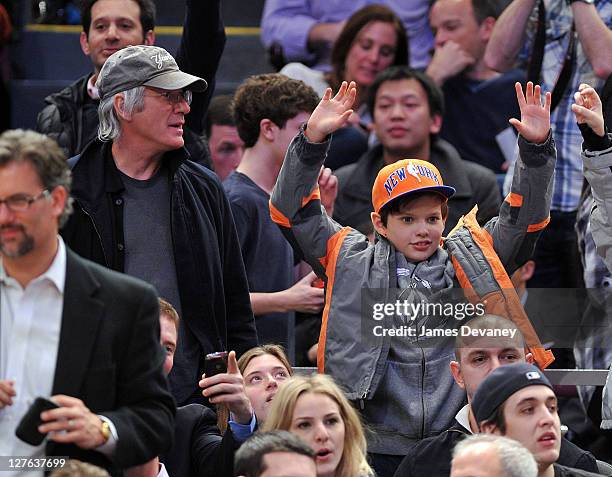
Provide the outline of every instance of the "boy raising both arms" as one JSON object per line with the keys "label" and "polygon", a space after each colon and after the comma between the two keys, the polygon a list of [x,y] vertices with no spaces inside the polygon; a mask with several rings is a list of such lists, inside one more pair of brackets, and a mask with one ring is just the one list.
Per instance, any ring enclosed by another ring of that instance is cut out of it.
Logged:
{"label": "boy raising both arms", "polygon": [[[321,207],[317,179],[330,142],[329,135],[344,125],[350,115],[356,92],[355,84],[343,84],[334,98],[329,88],[311,116],[306,127],[292,142],[271,197],[270,206],[272,218],[326,283],[326,298],[318,352],[319,371],[331,374],[345,389],[350,399],[359,400],[366,423],[374,432],[368,446],[377,475],[390,475],[416,440],[435,435],[448,428],[464,402],[464,393],[453,381],[446,368],[453,357],[453,338],[434,345],[426,339],[364,334],[372,320],[371,310],[362,310],[362,290],[367,289],[387,290],[386,301],[414,294],[431,302],[441,301],[445,292],[458,287],[497,292],[503,299],[507,294],[495,277],[505,269],[510,274],[530,257],[538,235],[548,222],[553,173],[556,153],[550,133],[550,93],[542,106],[540,88],[528,83],[525,96],[519,83],[516,89],[522,120],[510,120],[519,132],[519,166],[515,169],[512,192],[500,208],[500,216],[493,219],[481,230],[475,220],[475,210],[464,218],[448,239],[441,239],[448,210],[446,201],[454,192],[453,187],[445,186],[437,169],[429,162],[407,159],[387,166],[380,171],[373,188],[375,243],[371,245],[365,236],[350,228],[343,228],[327,216]],[[417,316],[414,323],[426,323],[430,329],[455,329],[461,326],[461,320]],[[402,108],[410,105],[396,104],[393,108]]]}

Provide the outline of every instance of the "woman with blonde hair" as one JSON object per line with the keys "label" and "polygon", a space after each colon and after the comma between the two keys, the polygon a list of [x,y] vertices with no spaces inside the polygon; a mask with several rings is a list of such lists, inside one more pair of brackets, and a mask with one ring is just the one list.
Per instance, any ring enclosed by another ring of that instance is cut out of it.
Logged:
{"label": "woman with blonde hair", "polygon": [[293,377],[285,382],[276,395],[262,429],[266,431],[273,430],[287,430],[297,435],[313,448],[316,454],[317,477],[355,477],[372,476],[373,472],[366,460],[366,441],[363,428],[359,417],[341,390],[329,376],[318,374],[305,377]]}

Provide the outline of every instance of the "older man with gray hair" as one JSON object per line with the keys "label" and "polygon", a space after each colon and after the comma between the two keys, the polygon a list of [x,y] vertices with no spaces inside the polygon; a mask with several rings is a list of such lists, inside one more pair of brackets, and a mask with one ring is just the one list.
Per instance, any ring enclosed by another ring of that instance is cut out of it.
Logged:
{"label": "older man with gray hair", "polygon": [[466,438],[454,448],[451,472],[451,477],[489,477],[493,476],[504,477],[537,477],[538,469],[533,455],[517,441],[500,436],[478,434]]}
{"label": "older man with gray hair", "polygon": [[154,285],[160,296],[165,296],[183,317],[179,331],[180,337],[173,370],[169,377],[173,393],[179,404],[202,400],[197,384],[203,371],[204,357],[207,353],[232,349],[240,353],[256,345],[257,341],[243,262],[229,204],[218,179],[213,173],[191,161],[184,147],[183,131],[193,91],[201,92],[208,86],[203,79],[180,71],[173,57],[163,48],[142,45],[128,47],[111,55],[100,71],[97,82],[100,95],[98,140],[92,142],[82,153],[69,160],[73,175],[75,212],[63,230],[63,238],[79,254],[105,266],[142,279]]}

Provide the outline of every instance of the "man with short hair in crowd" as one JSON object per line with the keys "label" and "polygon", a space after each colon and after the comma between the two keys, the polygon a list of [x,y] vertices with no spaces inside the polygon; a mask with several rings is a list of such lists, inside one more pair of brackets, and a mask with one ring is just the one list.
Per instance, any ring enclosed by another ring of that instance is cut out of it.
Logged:
{"label": "man with short hair in crowd", "polygon": [[181,72],[172,56],[162,48],[144,45],[127,47],[108,58],[96,82],[100,93],[100,135],[106,142],[94,140],[81,155],[70,160],[74,181],[75,213],[62,231],[64,238],[80,254],[110,268],[142,278],[155,286],[161,296],[165,296],[183,318],[179,331],[179,343],[173,369],[169,377],[173,393],[179,404],[202,400],[197,383],[203,371],[204,358],[207,353],[229,349],[241,353],[256,345],[257,341],[242,258],[230,207],[218,178],[210,171],[191,161],[184,148],[183,131],[192,91],[203,91],[207,85],[203,79]]}
{"label": "man with short hair in crowd", "polygon": [[[229,355],[228,372],[217,375],[215,378],[224,389],[222,393],[215,395],[216,402],[222,404],[227,402],[231,417],[227,431],[222,437],[217,424],[217,416],[211,409],[199,404],[191,404],[177,408],[174,432],[174,444],[168,451],[141,467],[130,469],[129,477],[152,474],[164,475],[159,461],[163,462],[167,474],[173,477],[195,477],[208,474],[208,469],[214,469],[219,477],[233,477],[233,462],[235,452],[242,442],[252,435],[256,422],[253,410],[244,390],[243,380],[236,363],[235,352]],[[170,303],[159,297],[160,343],[166,354],[163,371],[167,374],[171,371],[177,343],[180,319],[178,313]]]}
{"label": "man with short hair in crowd", "polygon": [[451,143],[458,151],[462,159],[472,161],[487,167],[496,173],[504,173],[515,152],[516,136],[508,122],[510,118],[518,116],[519,110],[512,94],[512,85],[525,80],[525,73],[517,69],[501,74],[486,66],[484,56],[487,44],[499,13],[499,9],[494,0],[436,0],[430,11],[430,24],[435,36],[435,47],[434,54],[426,72],[443,91],[445,103],[444,119],[439,136]]}
{"label": "man with short hair in crowd", "polygon": [[505,436],[518,441],[532,453],[538,465],[538,477],[553,477],[594,476],[598,474],[558,464],[562,440],[556,395],[550,382],[536,366],[526,363],[515,363],[510,365],[500,367],[493,371],[482,381],[472,400],[472,411],[480,432]]}
{"label": "man with short hair in crowd", "polygon": [[208,140],[213,168],[218,177],[223,181],[237,168],[241,161],[244,150],[244,143],[238,133],[231,109],[232,95],[220,95],[214,97],[211,102],[206,116],[205,125],[205,133]]}
{"label": "man with short hair in crowd", "polygon": [[[106,269],[81,258],[68,248],[58,234],[59,227],[71,212],[70,188],[71,179],[64,154],[53,140],[38,133],[19,130],[5,132],[0,138],[0,437],[0,455],[37,458],[64,456],[95,464],[116,475],[127,467],[141,464],[169,448],[174,419],[174,405],[162,370],[163,355],[159,346],[158,304],[153,288],[140,280]],[[28,434],[39,433],[48,438],[37,445],[27,444],[15,435],[19,423],[37,397],[51,399],[58,407],[40,413],[41,426],[31,419]]]}
{"label": "man with short hair in crowd", "polygon": [[477,434],[466,438],[457,444],[453,451],[453,457],[450,477],[537,477],[538,472],[537,465],[531,453],[516,441],[500,436]]}
{"label": "man with short hair in crowd", "polygon": [[[153,0],[84,0],[81,9],[83,31],[80,36],[81,49],[91,60],[94,71],[80,78],[60,92],[50,95],[45,99],[46,105],[37,117],[37,130],[55,139],[68,157],[81,153],[85,146],[98,135],[98,117],[97,113],[100,97],[96,81],[104,62],[115,52],[130,45],[153,45],[155,41],[155,4]],[[225,43],[225,33],[220,14],[220,0],[187,0],[185,18],[180,45],[176,55],[177,61],[183,71],[202,77],[207,81],[210,87],[207,91],[194,94],[191,114],[186,119],[185,137],[186,147],[194,161],[210,166],[210,159],[205,142],[201,136],[203,118],[214,88],[215,76]]]}
{"label": "man with short hair in crowd", "polygon": [[448,202],[449,214],[446,221],[445,233],[449,232],[456,224],[459,218],[469,212],[477,204],[479,208],[477,218],[481,224],[498,214],[501,199],[495,176],[491,171],[475,163],[462,160],[456,150],[447,142],[437,137],[443,121],[444,103],[442,92],[430,78],[421,72],[405,67],[392,67],[381,73],[369,88],[368,108],[372,112],[374,132],[381,143],[369,151],[356,162],[335,171],[339,184],[339,191],[334,210],[334,217],[341,225],[353,227],[366,234],[372,231],[370,214],[373,210],[371,198],[372,187],[379,171],[385,166],[407,158],[425,160],[437,167],[445,181],[453,185],[457,192]]}
{"label": "man with short hair in crowd", "polygon": [[283,476],[300,477],[316,477],[316,469],[315,454],[312,449],[293,433],[286,431],[279,430],[258,433],[248,440],[236,454],[235,463],[235,475],[242,477],[279,477]]}
{"label": "man with short hair in crowd", "polygon": [[[525,353],[526,346],[522,333],[511,320],[495,315],[483,315],[470,320],[464,325],[475,335],[459,335],[455,341],[455,361],[450,361],[450,371],[457,385],[467,392],[467,404],[458,411],[454,425],[437,436],[422,440],[411,449],[402,462],[396,474],[397,477],[419,476],[426,474],[431,477],[449,477],[452,451],[455,446],[469,435],[479,431],[471,406],[475,394],[482,380],[490,373],[499,367],[519,362],[534,362],[531,353]],[[560,463],[593,471],[597,469],[594,457],[563,438],[561,449]],[[502,338],[478,336],[478,332],[485,330],[507,330],[515,335]]]}
{"label": "man with short hair in crowd", "polygon": [[[252,307],[261,341],[281,343],[287,347],[287,332],[294,332],[289,324],[294,312],[317,313],[322,309],[324,300],[323,289],[311,285],[317,278],[312,272],[296,282],[294,251],[270,216],[269,209],[270,194],[275,184],[289,144],[320,101],[314,90],[301,81],[278,74],[266,74],[251,77],[243,82],[234,95],[233,112],[238,131],[246,147],[242,161],[235,172],[228,177],[224,184],[235,220],[248,279]],[[328,172],[325,177],[332,182],[331,187],[335,187],[335,180]],[[326,187],[322,194],[325,201]]]}

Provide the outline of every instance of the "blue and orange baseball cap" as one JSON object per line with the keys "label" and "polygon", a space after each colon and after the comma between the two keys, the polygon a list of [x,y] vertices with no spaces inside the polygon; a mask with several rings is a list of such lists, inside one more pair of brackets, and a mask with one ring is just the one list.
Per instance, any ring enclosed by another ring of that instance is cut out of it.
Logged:
{"label": "blue and orange baseball cap", "polygon": [[443,184],[442,178],[437,168],[429,162],[416,159],[405,159],[386,166],[380,170],[373,185],[372,194],[372,201],[375,213],[379,213],[381,209],[396,199],[420,192],[433,192],[438,193],[447,199],[453,196],[456,192],[455,188]]}

